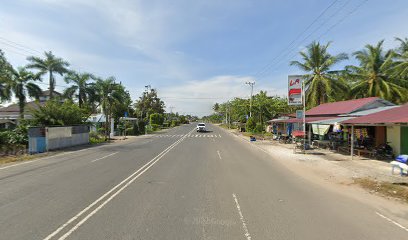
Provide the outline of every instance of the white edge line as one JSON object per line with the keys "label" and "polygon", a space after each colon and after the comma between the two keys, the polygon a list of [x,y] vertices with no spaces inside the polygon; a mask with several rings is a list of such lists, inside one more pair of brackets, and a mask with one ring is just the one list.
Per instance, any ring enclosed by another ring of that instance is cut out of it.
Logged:
{"label": "white edge line", "polygon": [[77,219],[87,211],[101,201],[107,196],[118,188],[124,183],[130,179],[141,171],[151,163],[163,154],[175,144],[185,138],[183,137],[169,146],[155,157],[140,168],[121,182],[100,197],[92,203],[62,225],[44,239],[44,240],[48,240],[55,236],[67,226],[71,223]]}
{"label": "white edge line", "polygon": [[244,234],[247,240],[251,240],[251,236],[250,235],[244,218],[242,213],[241,208],[238,201],[237,197],[234,192],[232,195],[234,199],[236,206],[237,209],[240,217],[240,219],[242,223],[245,234]]}
{"label": "white edge line", "polygon": [[[71,154],[80,152],[85,151],[90,149],[91,148],[86,148],[88,149],[83,149],[75,151],[66,152],[50,156],[48,156],[32,160],[28,160],[22,163],[19,163],[2,167],[0,169],[1,170],[9,168],[26,164],[35,162],[40,160],[44,160],[55,157],[58,157]],[[94,148],[93,148],[92,149],[96,149]]]}
{"label": "white edge line", "polygon": [[377,215],[391,223],[392,223],[402,229],[408,232],[408,228],[407,228],[403,226],[397,222],[377,212],[375,212]]}
{"label": "white edge line", "polygon": [[106,158],[114,155],[118,153],[119,152],[115,152],[113,153],[112,153],[108,155],[102,157],[91,161],[91,162],[95,162]]}

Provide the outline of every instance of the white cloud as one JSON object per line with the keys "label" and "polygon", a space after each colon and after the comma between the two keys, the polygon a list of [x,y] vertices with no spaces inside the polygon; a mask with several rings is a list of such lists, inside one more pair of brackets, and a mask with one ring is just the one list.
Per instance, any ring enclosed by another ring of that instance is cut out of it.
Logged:
{"label": "white cloud", "polygon": [[[212,107],[216,102],[221,103],[232,99],[236,97],[246,98],[250,98],[250,87],[244,83],[250,81],[254,81],[254,78],[247,76],[217,76],[209,79],[190,81],[178,85],[160,89],[158,89],[159,97],[162,97],[166,104],[167,111],[170,111],[170,107],[175,107],[173,111],[183,114],[192,114],[200,116],[207,115],[212,113]],[[269,96],[276,95],[284,95],[286,89],[276,89],[272,87],[272,84],[268,85],[263,84],[259,85],[255,84],[254,89],[254,95],[260,90],[267,91]]]}

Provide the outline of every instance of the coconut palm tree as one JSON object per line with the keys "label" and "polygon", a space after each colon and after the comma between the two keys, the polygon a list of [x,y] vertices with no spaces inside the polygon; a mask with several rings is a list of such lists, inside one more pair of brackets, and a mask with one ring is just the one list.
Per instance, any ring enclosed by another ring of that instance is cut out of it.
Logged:
{"label": "coconut palm tree", "polygon": [[32,97],[38,99],[42,92],[40,87],[33,82],[38,80],[40,80],[40,74],[35,74],[31,72],[24,68],[20,68],[16,69],[11,69],[11,76],[10,87],[12,92],[17,99],[18,100],[20,119],[24,119],[24,113],[27,97]]}
{"label": "coconut palm tree", "polygon": [[349,73],[350,78],[352,82],[350,94],[355,98],[368,97],[380,97],[384,99],[398,103],[403,102],[407,95],[407,89],[401,85],[403,85],[403,81],[390,74],[395,66],[393,59],[396,53],[391,50],[384,51],[383,46],[384,39],[375,45],[366,44],[365,49],[352,53],[359,62],[359,66],[347,66],[346,68]]}
{"label": "coconut palm tree", "polygon": [[26,59],[30,62],[27,66],[27,68],[40,70],[38,72],[42,75],[48,74],[49,78],[49,80],[50,100],[53,96],[53,94],[55,89],[55,85],[56,83],[54,74],[58,74],[62,76],[64,74],[68,72],[69,63],[65,61],[61,58],[56,57],[51,51],[47,52],[44,52],[46,58],[42,58],[34,56],[29,57]]}
{"label": "coconut palm tree", "polygon": [[342,53],[335,55],[331,55],[327,50],[331,43],[330,42],[324,45],[314,41],[308,46],[306,52],[302,51],[299,54],[301,55],[302,61],[291,61],[289,65],[296,66],[305,72],[305,78],[306,100],[308,106],[311,107],[330,101],[337,100],[337,93],[341,93],[347,90],[347,86],[338,80],[338,71],[331,71],[331,68],[336,64],[348,58],[346,54]]}
{"label": "coconut palm tree", "polygon": [[96,91],[96,95],[98,99],[99,103],[106,118],[106,122],[105,135],[109,138],[110,123],[110,119],[112,116],[113,108],[115,104],[122,102],[123,98],[121,91],[123,87],[119,84],[115,82],[115,77],[110,77],[106,79],[97,79],[95,86]]}
{"label": "coconut palm tree", "polygon": [[401,84],[402,86],[407,88],[408,86],[408,38],[403,39],[399,38],[395,39],[400,42],[400,46],[396,49],[395,66],[390,70],[393,72],[389,73],[396,78],[402,80]]}
{"label": "coconut palm tree", "polygon": [[78,100],[78,104],[80,108],[82,108],[84,103],[88,103],[87,102],[92,95],[93,95],[95,91],[94,84],[89,82],[94,79],[93,78],[92,74],[88,73],[70,72],[65,76],[65,78],[64,79],[66,83],[73,83],[73,85],[65,89],[64,94],[64,96],[68,98],[72,98],[75,96]]}

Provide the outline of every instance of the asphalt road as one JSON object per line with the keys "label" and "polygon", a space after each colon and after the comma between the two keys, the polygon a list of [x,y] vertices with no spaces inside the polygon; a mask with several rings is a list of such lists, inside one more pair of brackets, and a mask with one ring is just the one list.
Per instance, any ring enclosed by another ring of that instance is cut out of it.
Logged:
{"label": "asphalt road", "polygon": [[107,145],[66,153],[56,156],[16,165],[0,166],[0,238],[5,240],[22,239],[165,239],[306,239],[314,240],[322,239],[408,239],[408,230],[365,204],[332,191],[298,177],[273,160],[275,156],[271,156],[254,148],[215,126],[209,126],[210,133],[195,133],[193,124],[182,126],[160,134],[139,138],[118,144]]}

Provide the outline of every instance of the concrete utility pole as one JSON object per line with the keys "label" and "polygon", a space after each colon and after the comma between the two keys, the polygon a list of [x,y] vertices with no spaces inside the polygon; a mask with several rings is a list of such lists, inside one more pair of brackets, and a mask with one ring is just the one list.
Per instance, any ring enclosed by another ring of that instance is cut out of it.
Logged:
{"label": "concrete utility pole", "polygon": [[173,106],[168,107],[170,108],[170,114],[172,114],[173,113],[173,109],[176,107]]}
{"label": "concrete utility pole", "polygon": [[251,82],[247,81],[249,82],[246,82],[244,83],[250,85],[251,89],[250,100],[250,117],[252,117],[252,102],[253,88],[254,84],[255,86],[255,81]]}

